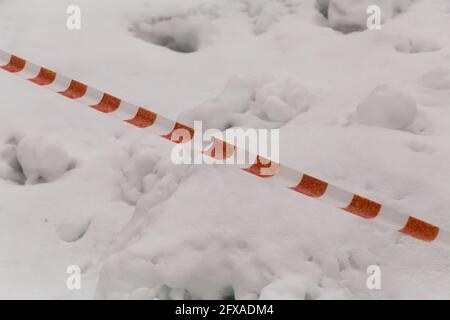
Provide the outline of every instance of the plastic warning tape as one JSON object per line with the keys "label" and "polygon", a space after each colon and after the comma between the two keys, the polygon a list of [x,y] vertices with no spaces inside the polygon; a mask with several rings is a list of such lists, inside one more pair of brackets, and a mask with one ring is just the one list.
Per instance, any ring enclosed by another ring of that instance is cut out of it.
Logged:
{"label": "plastic warning tape", "polygon": [[[261,157],[257,156],[253,165],[242,168],[242,170],[302,194],[366,219],[371,220],[405,234],[426,242],[432,242],[450,249],[450,232],[439,227],[356,194],[347,191],[324,181]],[[186,132],[190,140],[194,135],[194,129],[190,127],[157,114],[147,108],[130,103],[112,95],[98,90],[75,80],[70,79],[51,70],[34,64],[19,57],[0,50],[0,68],[53,91],[70,99],[75,100],[96,110],[110,115],[141,129],[151,132],[176,143],[186,142]],[[215,140],[212,147],[201,152],[216,159],[225,159],[236,152],[237,147],[219,140]]]}

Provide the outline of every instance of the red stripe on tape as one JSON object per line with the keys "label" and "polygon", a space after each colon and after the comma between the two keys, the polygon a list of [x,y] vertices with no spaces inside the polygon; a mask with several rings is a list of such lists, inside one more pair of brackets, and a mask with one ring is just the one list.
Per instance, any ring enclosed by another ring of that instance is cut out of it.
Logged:
{"label": "red stripe on tape", "polygon": [[25,68],[26,62],[27,61],[14,55],[11,55],[11,57],[9,62],[7,65],[0,67],[7,71],[14,73],[22,71]]}
{"label": "red stripe on tape", "polygon": [[185,143],[189,141],[193,138],[194,134],[194,129],[183,124],[178,122],[176,122],[176,123],[173,130],[168,134],[167,135],[163,135],[162,137],[171,141],[175,143]]}
{"label": "red stripe on tape", "polygon": [[258,155],[256,161],[251,167],[243,169],[245,171],[254,175],[265,178],[269,178],[273,176],[278,172],[279,168],[280,165],[277,163],[268,159],[264,158]]}
{"label": "red stripe on tape", "polygon": [[55,72],[45,68],[41,68],[39,74],[34,78],[28,80],[39,85],[48,85],[54,82],[55,78],[56,78],[56,74]]}
{"label": "red stripe on tape", "polygon": [[299,184],[296,187],[290,188],[298,192],[314,198],[320,197],[325,193],[328,186],[328,183],[325,182],[305,174],[304,174]]}
{"label": "red stripe on tape", "polygon": [[399,231],[403,233],[419,239],[425,241],[430,242],[436,239],[439,233],[439,227],[433,225],[423,221],[410,216],[405,226]]}
{"label": "red stripe on tape", "polygon": [[80,82],[73,80],[71,80],[71,82],[69,86],[66,90],[59,92],[62,95],[67,97],[71,99],[77,99],[84,96],[86,92],[88,87],[84,84]]}
{"label": "red stripe on tape", "polygon": [[120,99],[106,93],[104,93],[102,99],[99,104],[95,105],[91,105],[91,107],[99,111],[106,113],[108,113],[116,111],[119,107],[121,103]]}
{"label": "red stripe on tape", "polygon": [[344,208],[344,210],[364,218],[368,219],[375,218],[379,213],[381,209],[381,205],[375,202],[365,198],[358,195],[354,195],[352,201],[348,207]]}
{"label": "red stripe on tape", "polygon": [[133,119],[127,120],[125,121],[128,123],[140,128],[145,128],[151,126],[155,121],[158,115],[144,108],[140,107],[136,115]]}

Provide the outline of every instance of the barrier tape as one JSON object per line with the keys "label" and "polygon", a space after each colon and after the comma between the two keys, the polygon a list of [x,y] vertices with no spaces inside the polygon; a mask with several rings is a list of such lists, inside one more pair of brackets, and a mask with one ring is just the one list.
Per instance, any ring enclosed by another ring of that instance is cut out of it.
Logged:
{"label": "barrier tape", "polygon": [[[255,162],[249,167],[240,168],[245,171],[312,198],[316,199],[365,219],[372,220],[378,223],[425,242],[432,242],[450,249],[450,232],[439,227],[356,194],[347,191],[309,175],[297,171],[259,156],[257,156]],[[147,108],[127,102],[110,94],[102,92],[78,81],[70,79],[51,70],[34,64],[19,57],[0,50],[0,68],[76,101],[126,122],[134,126],[158,135],[176,143],[183,143],[194,137],[194,129],[155,113]],[[236,146],[217,140],[215,140],[213,148],[200,151],[209,156],[218,159],[228,158],[237,150]],[[216,152],[223,149],[223,152]]]}

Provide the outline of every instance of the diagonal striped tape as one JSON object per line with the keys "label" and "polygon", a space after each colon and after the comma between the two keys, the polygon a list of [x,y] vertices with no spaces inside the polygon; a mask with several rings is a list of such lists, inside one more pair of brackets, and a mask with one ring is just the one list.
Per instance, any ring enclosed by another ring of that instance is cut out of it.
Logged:
{"label": "diagonal striped tape", "polygon": [[[347,191],[311,176],[256,155],[256,161],[249,167],[241,168],[246,172],[265,179],[304,195],[318,200],[358,216],[378,223],[425,242],[433,242],[450,249],[450,232],[439,227],[388,207],[359,195]],[[0,68],[62,95],[70,99],[75,100],[96,110],[110,115],[136,127],[151,132],[176,143],[185,142],[193,138],[195,130],[185,125],[162,116],[145,107],[132,104],[110,94],[102,92],[78,81],[70,79],[51,70],[34,64],[19,57],[0,50]],[[237,147],[216,139],[213,148],[198,151],[217,159],[226,159],[234,154]]]}

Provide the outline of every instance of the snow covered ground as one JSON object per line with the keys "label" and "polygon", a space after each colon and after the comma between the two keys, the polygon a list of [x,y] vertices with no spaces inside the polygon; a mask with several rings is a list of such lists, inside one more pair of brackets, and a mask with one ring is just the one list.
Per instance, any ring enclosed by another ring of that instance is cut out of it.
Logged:
{"label": "snow covered ground", "polygon": [[[231,126],[281,128],[281,162],[446,228],[450,228],[450,0],[357,0],[35,0],[4,0],[0,2],[0,48],[135,103],[147,106],[161,114],[186,121],[203,120],[206,127],[225,129]],[[171,144],[0,71],[0,298],[85,298],[180,299],[184,298],[401,299],[450,299],[450,252],[415,240],[283,189],[231,168],[204,166],[176,166],[170,162]],[[366,21],[365,8],[372,3],[382,7],[383,27],[376,31],[363,30]],[[66,8],[73,3],[82,9],[82,29],[77,31],[66,29]],[[366,285],[368,265],[379,265],[382,273],[382,290],[369,290]],[[69,290],[66,285],[69,265],[79,265],[83,271],[81,290]]]}

